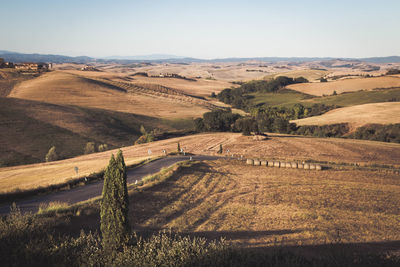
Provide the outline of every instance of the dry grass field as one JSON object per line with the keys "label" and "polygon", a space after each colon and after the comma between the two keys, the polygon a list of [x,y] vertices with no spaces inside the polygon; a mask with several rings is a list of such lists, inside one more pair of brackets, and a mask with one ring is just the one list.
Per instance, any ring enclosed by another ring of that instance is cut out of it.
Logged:
{"label": "dry grass field", "polygon": [[325,125],[339,123],[348,123],[354,128],[373,123],[382,124],[389,124],[400,123],[400,102],[388,102],[384,103],[376,103],[360,105],[335,109],[324,114],[319,116],[315,116],[297,120],[290,121],[295,123],[300,126],[303,125]]}
{"label": "dry grass field", "polygon": [[121,112],[139,114],[153,117],[174,118],[184,118],[199,117],[209,109],[205,105],[185,101],[172,97],[160,95],[150,95],[142,93],[132,92],[125,92],[124,89],[104,81],[60,71],[54,71],[43,75],[37,78],[17,84],[9,95],[11,97],[33,100],[63,105],[73,105],[117,111]]}
{"label": "dry grass field", "polygon": [[303,70],[297,70],[268,75],[263,78],[266,79],[270,79],[275,78],[279,76],[284,76],[294,78],[300,77],[304,77],[305,78],[311,82],[313,82],[320,79],[320,78],[325,76],[329,74],[329,71],[325,70],[301,69]]}
{"label": "dry grass field", "polygon": [[[311,138],[287,135],[271,135],[268,140],[256,141],[252,138],[233,133],[207,133],[163,140],[150,143],[122,148],[126,163],[131,164],[148,158],[147,151],[151,148],[153,158],[163,155],[162,150],[166,149],[168,153],[176,151],[178,141],[185,151],[197,154],[216,155],[221,143],[225,152],[228,148],[231,154],[242,155],[246,157],[255,157],[268,159],[295,160],[303,161],[308,160],[331,162],[357,163],[398,165],[400,161],[400,144],[378,142],[358,140]],[[78,166],[80,177],[102,170],[107,165],[111,153],[117,153],[113,150],[54,162],[3,168],[0,168],[0,193],[10,192],[18,189],[26,190],[65,182],[76,177],[74,167]]]}
{"label": "dry grass field", "polygon": [[323,83],[319,82],[313,83],[309,83],[295,84],[287,86],[287,88],[304,93],[317,96],[330,95],[335,91],[339,94],[346,92],[351,92],[363,90],[372,90],[378,88],[385,88],[400,87],[400,78],[396,76],[384,76],[382,77],[361,78],[347,79]]}
{"label": "dry grass field", "polygon": [[130,203],[131,221],[135,230],[140,232],[168,229],[186,234],[214,238],[225,237],[237,244],[247,247],[259,247],[279,245],[314,245],[340,242],[345,243],[385,242],[400,240],[400,211],[397,206],[400,201],[400,182],[397,175],[358,170],[328,170],[320,172],[312,171],[249,166],[234,160],[220,160],[216,162],[201,163],[191,168],[187,168],[163,182],[152,187],[138,191],[131,198]]}

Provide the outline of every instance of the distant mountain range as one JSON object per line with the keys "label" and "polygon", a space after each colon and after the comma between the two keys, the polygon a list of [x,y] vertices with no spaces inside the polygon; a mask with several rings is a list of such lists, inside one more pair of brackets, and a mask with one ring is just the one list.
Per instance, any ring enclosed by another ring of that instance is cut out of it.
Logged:
{"label": "distant mountain range", "polygon": [[102,58],[96,58],[84,56],[73,57],[61,55],[43,54],[29,54],[0,50],[0,57],[6,61],[15,62],[41,62],[64,63],[78,63],[85,64],[93,62],[106,63],[133,63],[142,62],[159,63],[163,62],[168,63],[184,63],[207,62],[215,63],[220,62],[244,62],[249,61],[272,62],[301,62],[324,61],[341,59],[341,60],[367,62],[372,63],[400,63],[400,56],[379,57],[361,58],[336,58],[326,57],[322,58],[316,57],[267,57],[231,58],[209,59],[211,60],[163,54],[155,54],[139,56],[113,56]]}

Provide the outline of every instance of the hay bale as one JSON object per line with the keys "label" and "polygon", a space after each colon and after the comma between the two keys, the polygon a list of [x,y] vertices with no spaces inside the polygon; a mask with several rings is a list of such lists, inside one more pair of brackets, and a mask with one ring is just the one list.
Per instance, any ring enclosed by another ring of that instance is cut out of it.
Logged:
{"label": "hay bale", "polygon": [[306,163],[305,163],[303,167],[305,169],[310,169],[310,164]]}
{"label": "hay bale", "polygon": [[274,162],[269,160],[268,163],[268,167],[273,167],[274,166]]}
{"label": "hay bale", "polygon": [[278,161],[274,161],[274,167],[280,167],[280,162]]}
{"label": "hay bale", "polygon": [[316,165],[314,164],[310,164],[309,166],[311,167],[308,169],[312,170],[315,170],[316,169]]}
{"label": "hay bale", "polygon": [[246,164],[251,165],[255,164],[254,163],[254,160],[252,159],[247,159]]}
{"label": "hay bale", "polygon": [[286,162],[280,162],[280,166],[281,168],[285,168],[286,166]]}
{"label": "hay bale", "polygon": [[317,164],[316,166],[316,170],[320,171],[321,169],[322,171],[322,166]]}
{"label": "hay bale", "polygon": [[286,163],[286,168],[291,168],[291,163],[287,162]]}
{"label": "hay bale", "polygon": [[268,162],[265,160],[261,160],[261,166],[267,166]]}
{"label": "hay bale", "polygon": [[291,164],[291,168],[298,168],[298,164],[296,162],[292,162]]}
{"label": "hay bale", "polygon": [[300,163],[298,163],[297,166],[297,168],[302,169],[304,168],[304,164]]}
{"label": "hay bale", "polygon": [[260,166],[261,164],[260,160],[256,159],[254,161],[254,165],[256,166]]}

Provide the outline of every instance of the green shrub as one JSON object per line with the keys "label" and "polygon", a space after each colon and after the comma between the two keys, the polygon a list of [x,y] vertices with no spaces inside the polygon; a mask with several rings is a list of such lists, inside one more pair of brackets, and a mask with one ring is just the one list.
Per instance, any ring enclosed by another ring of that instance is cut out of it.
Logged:
{"label": "green shrub", "polygon": [[56,147],[54,146],[52,146],[49,150],[45,157],[45,161],[47,162],[56,161],[58,158],[58,156],[56,152]]}
{"label": "green shrub", "polygon": [[90,154],[95,152],[95,143],[93,142],[88,142],[85,146],[84,150],[84,154]]}

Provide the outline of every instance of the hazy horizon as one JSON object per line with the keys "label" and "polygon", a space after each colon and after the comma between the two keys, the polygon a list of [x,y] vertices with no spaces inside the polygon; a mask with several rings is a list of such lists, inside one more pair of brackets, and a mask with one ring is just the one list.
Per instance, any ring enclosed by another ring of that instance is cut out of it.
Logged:
{"label": "hazy horizon", "polygon": [[87,56],[99,58],[117,56],[128,57],[161,54],[207,59],[238,57],[242,58],[263,57],[317,57],[350,58],[382,57],[400,55],[400,36],[391,30],[400,27],[400,18],[397,14],[400,9],[400,2],[391,0],[378,1],[363,1],[355,0],[350,3],[340,0],[333,3],[329,1],[297,1],[289,0],[277,2],[273,1],[184,1],[159,1],[145,2],[120,0],[111,2],[100,0],[58,2],[46,0],[37,2],[22,0],[2,4],[2,14],[0,20],[5,27],[0,28],[0,33],[3,38],[0,49],[24,53],[57,54],[71,56]]}

